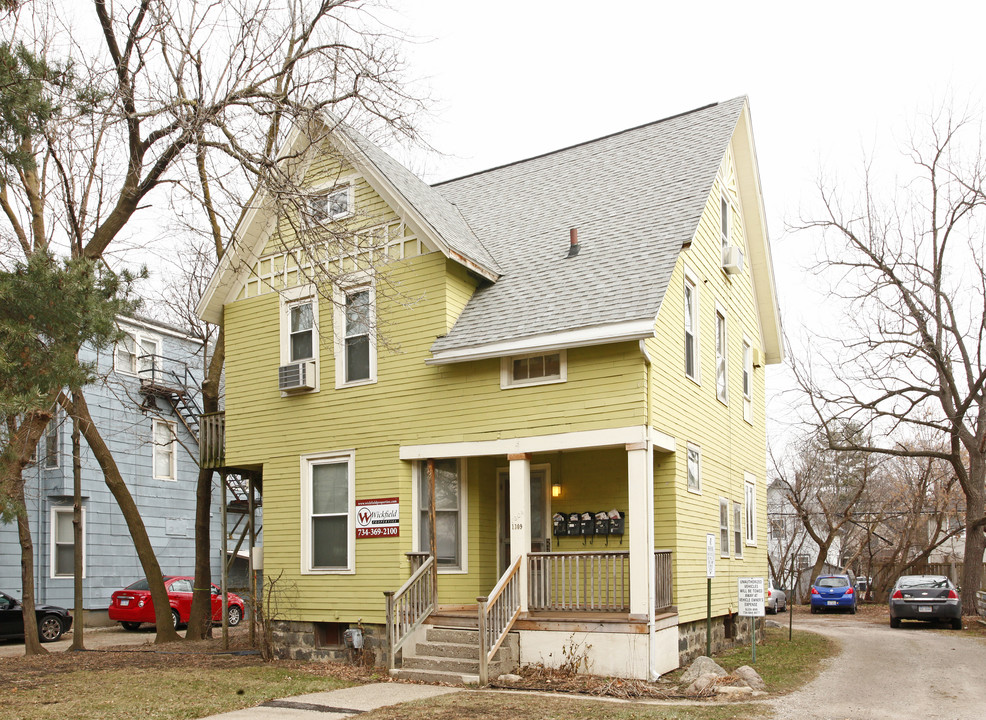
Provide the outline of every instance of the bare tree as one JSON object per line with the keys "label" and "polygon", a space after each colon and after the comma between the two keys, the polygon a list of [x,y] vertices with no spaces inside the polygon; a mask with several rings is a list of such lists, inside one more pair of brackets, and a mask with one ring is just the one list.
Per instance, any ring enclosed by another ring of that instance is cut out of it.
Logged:
{"label": "bare tree", "polygon": [[[836,349],[829,355],[816,343],[814,363],[796,365],[797,375],[818,419],[828,428],[834,423],[854,422],[867,430],[864,443],[844,442],[836,447],[890,455],[938,459],[950,464],[965,496],[967,526],[962,587],[980,588],[986,542],[986,405],[982,391],[986,378],[986,358],[983,353],[986,314],[983,220],[986,161],[982,146],[981,125],[944,109],[926,120],[921,135],[913,134],[906,154],[914,171],[901,182],[881,182],[872,162],[865,167],[861,197],[853,203],[827,184],[820,184],[821,212],[799,226],[814,233],[820,244],[820,268],[835,278],[832,300],[844,302],[846,311]],[[929,447],[910,447],[896,440],[901,429],[912,435],[921,430],[934,433],[941,442]],[[963,612],[974,613],[974,594],[966,592]]]}
{"label": "bare tree", "polygon": [[[20,132],[17,151],[29,160],[18,174],[5,173],[0,180],[0,208],[23,255],[54,247],[75,257],[108,260],[133,241],[128,227],[190,176],[186,167],[199,168],[203,200],[220,187],[239,197],[238,210],[247,208],[249,195],[230,173],[257,178],[282,201],[310,208],[299,174],[312,152],[277,157],[290,125],[309,129],[310,147],[317,149],[335,117],[367,117],[404,135],[413,135],[413,114],[419,106],[404,89],[398,37],[374,20],[368,4],[354,0],[288,1],[252,0],[218,3],[192,0],[178,4],[155,0],[92,4],[95,38],[74,27],[58,27],[60,4],[39,1],[14,10],[3,36],[47,57],[63,57],[73,68],[75,83],[46,86],[57,112]],[[61,401],[75,416],[128,522],[154,600],[159,642],[175,638],[160,570],[138,512],[81,395]],[[36,445],[47,419],[39,416],[9,432],[20,452],[0,469],[3,475],[17,473]],[[217,398],[222,355],[220,335],[204,387]],[[221,254],[235,221],[222,229],[211,215],[217,255]],[[328,268],[324,251],[315,266]]]}

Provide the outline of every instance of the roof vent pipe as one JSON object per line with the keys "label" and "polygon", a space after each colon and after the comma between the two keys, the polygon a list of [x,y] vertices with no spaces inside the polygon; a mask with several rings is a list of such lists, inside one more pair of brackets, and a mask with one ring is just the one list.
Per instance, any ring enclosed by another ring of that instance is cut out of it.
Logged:
{"label": "roof vent pipe", "polygon": [[573,257],[578,255],[580,248],[578,240],[578,232],[577,228],[570,228],[570,246],[568,254],[568,257]]}

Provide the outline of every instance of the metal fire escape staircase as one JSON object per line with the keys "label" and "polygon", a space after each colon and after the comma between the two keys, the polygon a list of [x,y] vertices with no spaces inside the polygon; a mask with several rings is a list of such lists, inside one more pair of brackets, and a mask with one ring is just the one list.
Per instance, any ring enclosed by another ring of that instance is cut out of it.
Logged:
{"label": "metal fire escape staircase", "polygon": [[232,527],[226,529],[225,542],[226,571],[230,571],[234,559],[238,557],[245,541],[247,542],[247,552],[251,552],[255,538],[261,529],[254,516],[256,510],[261,504],[261,491],[258,473],[224,467],[224,413],[203,414],[198,402],[199,382],[185,362],[159,355],[143,355],[138,358],[141,394],[148,398],[162,398],[168,402],[182,424],[199,447],[198,466],[218,471],[224,483],[226,512],[236,517]]}

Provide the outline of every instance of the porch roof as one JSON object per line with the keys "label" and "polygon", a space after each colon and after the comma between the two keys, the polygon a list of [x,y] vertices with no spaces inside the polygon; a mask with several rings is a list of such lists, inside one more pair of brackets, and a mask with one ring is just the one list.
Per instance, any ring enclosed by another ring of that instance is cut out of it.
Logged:
{"label": "porch roof", "polygon": [[512,454],[554,452],[558,451],[622,446],[643,443],[649,440],[654,450],[669,453],[675,451],[675,438],[650,427],[642,425],[565,433],[485,440],[449,442],[401,446],[399,452],[400,460],[414,460],[505,455]]}

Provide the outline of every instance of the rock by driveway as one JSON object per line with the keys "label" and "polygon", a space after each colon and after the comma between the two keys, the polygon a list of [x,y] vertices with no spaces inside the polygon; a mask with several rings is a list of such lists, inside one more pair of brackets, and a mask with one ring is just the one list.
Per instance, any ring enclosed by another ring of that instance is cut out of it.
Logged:
{"label": "rock by driveway", "polygon": [[899,630],[849,615],[816,617],[801,615],[795,617],[795,628],[818,632],[838,640],[843,648],[839,655],[827,661],[819,677],[800,691],[769,701],[775,712],[775,720],[898,720],[902,717],[928,718],[938,720],[982,720],[986,714],[986,642],[951,631],[918,623],[905,623]]}

